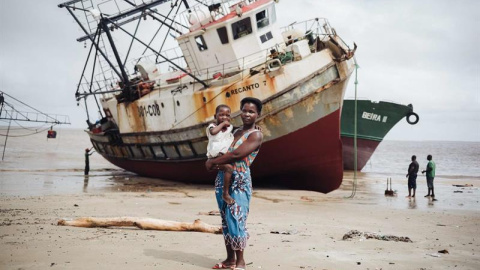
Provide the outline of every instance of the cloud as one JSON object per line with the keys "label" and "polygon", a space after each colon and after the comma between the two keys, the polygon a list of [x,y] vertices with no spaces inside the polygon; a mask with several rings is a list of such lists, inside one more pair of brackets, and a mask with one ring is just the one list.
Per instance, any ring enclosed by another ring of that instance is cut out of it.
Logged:
{"label": "cloud", "polygon": [[[277,5],[278,23],[283,26],[295,21],[299,22],[309,18],[326,17],[344,40],[352,46],[354,41],[359,45],[356,56],[360,65],[359,74],[359,96],[375,100],[390,100],[405,104],[412,103],[421,116],[421,125],[411,127],[398,124],[387,138],[394,139],[411,138],[404,135],[414,130],[417,135],[410,139],[451,140],[479,140],[480,115],[480,52],[477,47],[480,41],[479,15],[480,1],[466,0],[456,2],[427,0],[423,1],[405,0],[382,1],[378,0],[346,1],[316,0],[283,0]],[[52,0],[45,1],[23,0],[19,1],[2,1],[0,9],[0,89],[43,111],[70,115],[75,127],[85,127],[85,117],[80,107],[76,106],[74,94],[88,50],[75,40],[82,35],[77,26],[66,10],[56,7],[62,1]],[[349,85],[346,96],[351,98],[354,93],[353,78]]]}

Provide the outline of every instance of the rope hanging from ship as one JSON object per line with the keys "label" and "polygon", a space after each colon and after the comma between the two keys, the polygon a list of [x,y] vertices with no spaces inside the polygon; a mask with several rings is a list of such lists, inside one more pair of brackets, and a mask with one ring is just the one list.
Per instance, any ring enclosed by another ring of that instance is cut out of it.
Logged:
{"label": "rope hanging from ship", "polygon": [[35,132],[27,134],[17,135],[4,134],[0,134],[1,137],[24,137],[31,136],[37,134],[42,133],[46,131],[51,129],[50,125],[49,127],[39,130],[36,130]]}
{"label": "rope hanging from ship", "polygon": [[356,194],[357,186],[357,134],[357,96],[358,76],[358,72],[359,66],[357,62],[356,57],[352,57],[354,58],[355,68],[355,83],[354,81],[355,88],[355,105],[354,126],[354,175],[352,185],[352,193],[347,197],[345,198],[354,198]]}

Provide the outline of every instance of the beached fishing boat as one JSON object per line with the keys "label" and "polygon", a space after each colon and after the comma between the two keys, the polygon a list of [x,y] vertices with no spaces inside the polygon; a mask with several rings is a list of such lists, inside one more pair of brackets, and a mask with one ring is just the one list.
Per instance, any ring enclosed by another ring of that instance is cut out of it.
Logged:
{"label": "beached fishing boat", "polygon": [[[355,66],[353,58],[356,46],[349,48],[325,19],[319,18],[289,25],[283,28],[277,27],[277,1],[270,0],[162,1],[104,0],[97,3],[92,0],[75,0],[58,5],[70,13],[85,33],[78,41],[91,43],[90,51],[76,93],[77,100],[89,104],[86,97],[93,97],[99,116],[95,125],[90,120],[87,132],[95,149],[114,165],[144,176],[195,183],[213,183],[214,175],[205,170],[207,138],[205,133],[218,105],[227,104],[232,108],[232,123],[236,126],[241,125],[239,102],[242,98],[250,96],[258,98],[263,102],[264,108],[256,124],[262,128],[264,139],[260,154],[251,168],[255,183],[272,182],[292,188],[329,192],[339,187],[343,178],[342,144],[340,137],[340,113],[346,86]],[[164,50],[165,44],[177,44],[172,49]],[[175,43],[166,40],[173,36]]]}
{"label": "beached fishing boat", "polygon": [[[405,117],[408,123],[414,125],[419,121],[418,115],[413,112],[413,105],[405,105],[389,102],[377,102],[369,100],[357,100],[357,171],[362,170],[378,146],[389,131],[401,120]],[[341,137],[343,145],[343,159],[344,169],[349,170],[354,170],[354,124],[355,100],[345,99],[343,105],[341,120]]]}

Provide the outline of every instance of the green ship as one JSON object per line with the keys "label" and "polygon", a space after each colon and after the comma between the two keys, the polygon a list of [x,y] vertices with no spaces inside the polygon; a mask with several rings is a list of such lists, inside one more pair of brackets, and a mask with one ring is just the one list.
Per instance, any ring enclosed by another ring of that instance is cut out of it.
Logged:
{"label": "green ship", "polygon": [[[366,164],[375,150],[388,132],[401,120],[405,117],[408,123],[414,125],[419,121],[418,115],[413,112],[413,107],[411,104],[407,105],[398,104],[390,102],[377,102],[369,100],[357,100],[357,170],[361,170]],[[349,170],[354,170],[354,126],[355,100],[345,99],[343,105],[341,117],[341,137],[343,145],[343,159],[344,169]]]}

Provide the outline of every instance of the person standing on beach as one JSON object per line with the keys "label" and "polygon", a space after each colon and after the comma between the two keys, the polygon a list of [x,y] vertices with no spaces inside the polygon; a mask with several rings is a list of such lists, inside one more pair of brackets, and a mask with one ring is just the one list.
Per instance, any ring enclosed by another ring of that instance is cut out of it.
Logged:
{"label": "person standing on beach", "polygon": [[86,148],[85,151],[85,166],[84,175],[88,175],[89,173],[90,168],[89,167],[89,156],[93,154],[94,152],[94,151],[90,153],[90,152],[93,148],[93,147],[91,148]]}
{"label": "person standing on beach", "polygon": [[428,155],[427,158],[428,162],[429,161],[427,165],[426,170],[423,170],[422,173],[423,174],[426,172],[427,185],[428,189],[428,194],[423,197],[432,197],[435,201],[434,186],[433,181],[434,181],[436,165],[432,159],[432,155]]}
{"label": "person standing on beach", "polygon": [[[215,269],[228,269],[232,268],[238,270],[245,269],[244,251],[247,245],[247,240],[249,236],[246,226],[246,223],[249,212],[250,199],[252,195],[252,179],[250,173],[250,167],[258,153],[263,139],[263,133],[258,129],[256,129],[255,123],[262,110],[262,104],[260,100],[250,97],[241,100],[241,118],[244,125],[234,131],[234,140],[227,153],[218,157],[212,159],[208,159],[205,164],[207,170],[219,170],[215,182],[215,188],[216,200],[219,208],[222,221],[222,229],[228,258],[212,267]],[[231,185],[229,189],[231,196],[234,200],[232,204],[228,204],[223,200],[224,171],[218,169],[224,164],[233,164],[233,169]]]}
{"label": "person standing on beach", "polygon": [[[414,198],[415,197],[416,189],[416,184],[417,174],[419,170],[419,165],[417,161],[416,160],[416,156],[414,155],[412,155],[411,160],[412,161],[409,166],[408,168],[408,172],[406,176],[407,178],[408,176],[408,198],[412,197]],[[413,197],[412,194],[412,188],[413,190]]]}

